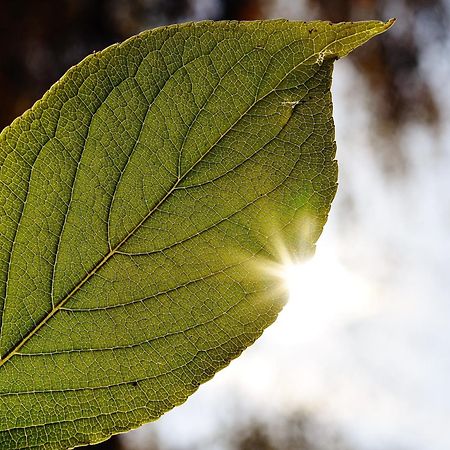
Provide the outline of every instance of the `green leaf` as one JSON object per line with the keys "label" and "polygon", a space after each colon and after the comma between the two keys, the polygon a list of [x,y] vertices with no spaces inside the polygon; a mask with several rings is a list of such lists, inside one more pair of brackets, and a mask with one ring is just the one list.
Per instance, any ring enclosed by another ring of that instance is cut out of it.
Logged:
{"label": "green leaf", "polygon": [[392,22],[330,23],[319,22],[303,23],[279,20],[258,22],[202,22],[164,27],[145,32],[90,56],[68,71],[33,107],[0,134],[0,449],[61,449],[98,441],[156,418],[184,400],[247,347],[273,322],[287,297],[278,280],[266,268],[282,262],[280,245],[300,257],[311,252],[324,224],[336,189],[337,172],[330,87],[333,62],[389,27]]}

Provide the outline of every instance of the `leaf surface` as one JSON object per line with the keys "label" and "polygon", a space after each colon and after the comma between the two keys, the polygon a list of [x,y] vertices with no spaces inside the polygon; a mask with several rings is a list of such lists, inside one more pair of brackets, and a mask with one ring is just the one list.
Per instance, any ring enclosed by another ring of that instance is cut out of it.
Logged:
{"label": "leaf surface", "polygon": [[74,67],[28,111],[0,134],[0,448],[5,449],[61,449],[96,442],[154,419],[181,402],[252,343],[276,317],[286,298],[278,280],[264,271],[264,264],[279,263],[278,242],[300,256],[311,252],[325,222],[336,188],[337,173],[330,89],[333,62],[389,27],[391,23],[371,22],[332,24],[321,22],[300,23],[281,20],[260,22],[201,22],[157,28],[90,56]]}

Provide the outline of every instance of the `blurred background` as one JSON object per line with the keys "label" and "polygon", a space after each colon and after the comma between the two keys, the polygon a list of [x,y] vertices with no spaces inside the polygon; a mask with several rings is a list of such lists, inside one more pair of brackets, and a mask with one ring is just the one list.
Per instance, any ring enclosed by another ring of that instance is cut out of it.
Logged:
{"label": "blurred background", "polygon": [[292,266],[286,271],[291,294],[290,301],[276,323],[267,330],[259,341],[182,405],[151,424],[91,448],[130,450],[448,450],[450,446],[450,112],[450,0],[119,0],[0,0],[0,36],[2,44],[0,63],[0,129],[32,105],[70,67],[88,54],[150,27],[171,23],[205,19],[234,19],[245,20],[284,17],[290,19],[321,19],[333,21],[398,18],[393,29],[336,64],[333,89],[340,178],[339,190],[314,259],[300,267]]}

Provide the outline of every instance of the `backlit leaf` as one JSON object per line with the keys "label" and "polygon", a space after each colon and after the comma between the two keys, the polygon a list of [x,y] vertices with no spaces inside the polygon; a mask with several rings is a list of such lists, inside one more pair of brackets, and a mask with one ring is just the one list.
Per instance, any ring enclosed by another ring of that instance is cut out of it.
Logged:
{"label": "backlit leaf", "polygon": [[164,27],[146,32],[90,56],[69,71],[42,99],[0,134],[0,449],[63,449],[102,440],[156,418],[185,399],[247,347],[273,322],[287,297],[278,279],[265,268],[282,263],[280,246],[300,257],[311,252],[324,224],[336,189],[337,172],[330,88],[333,62],[389,27],[391,22],[330,23],[318,22],[304,23],[279,20],[262,22],[204,22]]}

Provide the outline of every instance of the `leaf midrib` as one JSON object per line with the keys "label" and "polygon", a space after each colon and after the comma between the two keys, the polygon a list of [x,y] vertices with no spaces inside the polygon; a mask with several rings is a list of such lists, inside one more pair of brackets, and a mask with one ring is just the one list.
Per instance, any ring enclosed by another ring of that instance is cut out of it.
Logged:
{"label": "leaf midrib", "polygon": [[52,309],[26,336],[22,338],[18,344],[0,360],[0,368],[29,341],[48,321],[52,317],[80,290],[89,279],[103,267],[106,263],[119,249],[123,245],[129,240],[140,227],[169,196],[170,196],[181,179],[178,179],[167,193],[149,213],[131,230],[129,234],[98,263],[59,303],[55,305]]}

